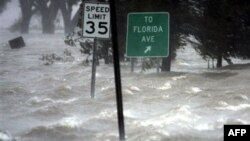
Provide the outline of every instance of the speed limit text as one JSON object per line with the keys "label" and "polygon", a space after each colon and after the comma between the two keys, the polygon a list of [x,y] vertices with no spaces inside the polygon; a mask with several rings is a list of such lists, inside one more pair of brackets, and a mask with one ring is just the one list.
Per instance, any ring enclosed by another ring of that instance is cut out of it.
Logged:
{"label": "speed limit text", "polygon": [[111,12],[110,11],[109,7],[94,6],[88,5],[90,6],[86,6],[86,12],[91,12],[89,13],[88,14],[88,19],[94,19],[105,20],[105,19],[107,15],[107,13]]}

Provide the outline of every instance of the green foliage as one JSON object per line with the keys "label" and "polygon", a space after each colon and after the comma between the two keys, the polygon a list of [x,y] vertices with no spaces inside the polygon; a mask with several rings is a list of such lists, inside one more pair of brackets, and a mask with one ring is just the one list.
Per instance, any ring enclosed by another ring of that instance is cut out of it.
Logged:
{"label": "green foliage", "polygon": [[[188,34],[187,33],[184,27],[184,26],[187,22],[188,21],[190,16],[189,15],[188,8],[187,4],[188,0],[146,0],[142,1],[134,0],[125,0],[127,1],[122,1],[118,2],[117,7],[117,12],[118,32],[119,32],[118,36],[121,55],[124,55],[125,51],[126,38],[127,18],[127,14],[130,12],[169,12],[170,14],[170,41],[171,55],[172,59],[174,59],[176,55],[176,50],[181,47],[185,45],[185,44],[184,40]],[[153,60],[148,62],[148,64],[152,64],[148,66],[154,67],[154,63],[150,62],[154,62]],[[149,68],[151,67],[146,67]]]}
{"label": "green foliage", "polygon": [[200,43],[195,45],[196,50],[202,55],[205,59],[209,57],[213,58],[217,58],[221,56],[225,59],[228,59],[229,57],[233,57],[250,58],[250,35],[250,2],[246,0],[225,0],[221,1],[215,0],[193,0],[197,3],[194,5],[193,16],[194,21],[192,24],[192,30],[190,30],[190,34],[194,35],[199,42]]}
{"label": "green foliage", "polygon": [[[197,42],[190,41],[204,59],[209,59],[209,58],[221,60],[222,57],[230,63],[230,57],[250,58],[250,0],[156,0],[146,0],[142,1],[134,0],[123,0],[117,2],[117,12],[118,36],[121,58],[124,58],[127,21],[127,14],[130,12],[170,12],[170,39],[171,55],[174,59],[176,50],[186,44],[186,40],[188,36],[193,35],[197,41]],[[154,67],[155,63],[153,59],[146,63],[146,69],[150,69],[150,66]]]}
{"label": "green foliage", "polygon": [[[93,54],[93,47],[94,43],[93,40],[87,39],[82,37],[82,31],[80,28],[76,28],[75,31],[67,35],[64,41],[66,45],[74,47],[79,47],[79,51],[83,54],[87,56],[85,61],[84,61],[85,63],[88,62],[89,56]],[[112,55],[111,44],[110,40],[97,40],[96,43],[97,41],[96,51],[97,61],[100,59],[104,59],[106,65],[112,62]]]}
{"label": "green foliage", "polygon": [[142,71],[146,71],[153,68],[154,67],[156,67],[157,63],[159,63],[160,60],[157,58],[145,58],[144,60],[143,58],[142,65]]}
{"label": "green foliage", "polygon": [[183,45],[186,43],[182,41],[184,37],[185,39],[185,32],[182,27],[185,22],[188,13],[186,7],[186,1],[188,0],[156,0],[158,1],[152,0],[144,0],[142,4],[142,1],[134,0],[126,0],[128,1],[123,1],[119,2],[117,7],[118,19],[119,31],[121,31],[119,35],[120,37],[120,46],[124,49],[121,49],[125,51],[125,43],[124,39],[126,39],[126,27],[127,21],[126,23],[127,14],[130,12],[164,12],[162,11],[171,13],[170,14],[170,28],[171,40],[170,45],[173,49],[173,53],[174,52]]}

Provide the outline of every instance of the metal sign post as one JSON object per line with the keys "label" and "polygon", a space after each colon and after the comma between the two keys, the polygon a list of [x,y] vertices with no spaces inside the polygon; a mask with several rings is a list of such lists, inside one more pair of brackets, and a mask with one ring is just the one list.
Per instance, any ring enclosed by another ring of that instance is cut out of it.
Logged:
{"label": "metal sign post", "polygon": [[158,75],[160,71],[160,61],[162,60],[157,58],[157,69],[156,70]]}
{"label": "metal sign post", "polygon": [[[118,45],[116,15],[115,4],[115,0],[110,0],[110,4],[94,3],[84,3],[83,33],[83,37],[88,37],[95,38],[94,40],[93,59],[92,81],[91,86],[93,93],[93,95],[91,91],[91,97],[94,97],[94,93],[95,73],[95,68],[94,70],[96,58],[95,56],[96,44],[96,38],[98,38],[106,39],[110,37],[110,20],[112,23],[112,37],[113,47],[114,67],[115,83],[116,87],[116,91],[117,111],[118,119],[119,137],[120,141],[125,141],[125,133],[124,122],[123,109],[122,90],[121,81],[119,55]],[[112,20],[109,19],[112,18]]]}
{"label": "metal sign post", "polygon": [[111,17],[112,27],[112,35],[113,49],[114,67],[115,78],[116,90],[117,111],[118,121],[119,137],[120,141],[125,141],[125,132],[124,123],[123,108],[122,91],[121,79],[120,70],[119,53],[118,41],[117,32],[116,12],[115,5],[115,0],[110,0]]}
{"label": "metal sign post", "polygon": [[94,38],[93,53],[92,66],[92,70],[91,85],[91,98],[94,98],[95,94],[95,87],[96,73],[96,60],[97,62],[96,56],[96,52],[97,42],[96,44],[97,40],[98,39]]}
{"label": "metal sign post", "polygon": [[131,58],[130,63],[131,61],[131,72],[134,72],[135,59],[136,58]]}

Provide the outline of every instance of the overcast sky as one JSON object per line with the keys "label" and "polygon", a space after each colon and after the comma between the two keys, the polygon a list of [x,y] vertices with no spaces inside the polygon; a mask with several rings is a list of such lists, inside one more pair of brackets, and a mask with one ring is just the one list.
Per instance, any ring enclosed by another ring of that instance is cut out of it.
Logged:
{"label": "overcast sky", "polygon": [[0,15],[0,28],[6,28],[10,26],[14,21],[18,19],[19,16],[21,16],[21,13],[19,5],[19,1],[17,0],[10,0],[12,1],[8,3],[6,8]]}
{"label": "overcast sky", "polygon": [[[5,10],[0,14],[0,28],[7,28],[15,22],[15,20],[18,20],[21,15],[21,11],[19,5],[19,0],[10,0],[12,1],[8,3]],[[79,7],[80,2],[78,5],[74,5],[73,8],[72,16],[73,15],[77,12],[77,11]],[[37,23],[39,22],[33,19],[31,19],[31,25],[33,24],[38,25],[36,24],[40,25],[42,23]],[[60,23],[58,24],[63,25],[62,18],[61,16],[60,19]]]}

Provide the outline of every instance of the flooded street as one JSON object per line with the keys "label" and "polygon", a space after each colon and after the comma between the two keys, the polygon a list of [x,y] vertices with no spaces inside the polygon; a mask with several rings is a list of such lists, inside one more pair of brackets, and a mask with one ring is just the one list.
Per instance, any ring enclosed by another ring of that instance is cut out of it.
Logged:
{"label": "flooded street", "polygon": [[[118,140],[117,120],[115,94],[115,89],[113,69],[113,65],[105,65],[102,63],[97,67],[96,82],[96,95],[94,100],[90,98],[91,65],[83,65],[81,61],[85,58],[77,48],[69,47],[64,44],[64,36],[61,32],[54,35],[43,35],[39,33],[32,33],[28,35],[23,35],[26,43],[26,47],[19,49],[12,49],[7,45],[7,41],[18,35],[2,32],[0,38],[0,141],[114,141]],[[189,46],[184,50],[179,50],[177,58],[173,63],[173,67],[172,72],[156,74],[156,69],[141,73],[139,66],[134,73],[130,73],[130,64],[122,62],[121,64],[124,106],[125,126],[127,141],[223,141],[223,124],[250,124],[250,72],[250,65],[238,65],[218,70],[207,70],[206,62],[200,57]],[[53,53],[61,58],[48,65],[42,57]],[[70,51],[70,55],[64,52],[66,49]]]}

